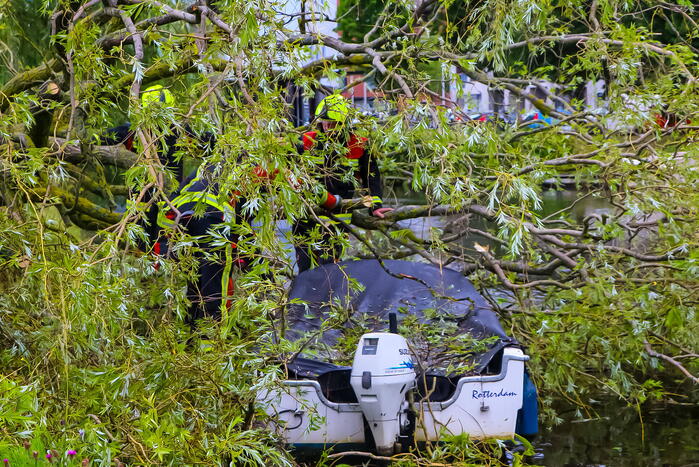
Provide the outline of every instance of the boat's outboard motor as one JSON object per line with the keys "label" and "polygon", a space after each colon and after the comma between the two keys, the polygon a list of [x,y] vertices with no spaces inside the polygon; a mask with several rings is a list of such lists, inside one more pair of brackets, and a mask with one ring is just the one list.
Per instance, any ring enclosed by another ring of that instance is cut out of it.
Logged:
{"label": "boat's outboard motor", "polygon": [[401,425],[407,424],[408,403],[405,394],[414,387],[416,377],[413,360],[405,338],[397,334],[389,333],[367,333],[362,336],[356,351],[352,367],[351,384],[364,415],[372,432],[377,450],[380,454],[393,454],[394,446],[401,431]]}

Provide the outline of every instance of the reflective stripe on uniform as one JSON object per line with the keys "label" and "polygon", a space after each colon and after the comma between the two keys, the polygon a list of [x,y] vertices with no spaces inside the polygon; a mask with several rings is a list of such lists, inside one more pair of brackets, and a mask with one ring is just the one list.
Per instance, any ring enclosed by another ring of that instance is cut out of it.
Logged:
{"label": "reflective stripe on uniform", "polygon": [[223,212],[227,209],[226,205],[219,202],[217,197],[211,194],[204,192],[185,192],[171,201],[172,205],[177,208],[185,204],[192,203],[203,203],[211,206]]}
{"label": "reflective stripe on uniform", "polygon": [[231,277],[231,273],[233,262],[233,245],[228,243],[225,247],[225,262],[223,274],[221,280],[221,292],[222,298],[220,312],[221,310],[222,321],[226,324],[228,321],[228,312],[229,308],[232,303],[232,291],[228,288]]}
{"label": "reflective stripe on uniform", "polygon": [[[190,203],[201,204],[205,204],[223,213],[224,217],[224,221],[230,221],[234,219],[235,212],[229,203],[221,203],[217,196],[206,192],[194,191],[187,191],[200,181],[201,173],[201,166],[197,174],[182,190],[180,195],[171,200],[170,205],[178,210],[182,206]],[[176,224],[174,219],[167,219],[167,211],[168,205],[164,202],[158,202],[159,209],[157,219],[158,226],[165,229],[172,229]]]}
{"label": "reflective stripe on uniform", "polygon": [[157,225],[161,228],[166,229],[170,229],[174,228],[175,224],[174,220],[167,218],[167,210],[166,212],[167,204],[164,200],[157,203],[158,209],[156,221]]}
{"label": "reflective stripe on uniform", "polygon": [[174,228],[175,224],[174,220],[168,219],[165,214],[166,213],[160,213],[159,211],[157,219],[157,225],[161,228],[166,229],[170,229]]}
{"label": "reflective stripe on uniform", "polygon": [[378,196],[372,196],[372,202],[375,204],[382,204],[382,199]]}
{"label": "reflective stripe on uniform", "polygon": [[[337,220],[346,224],[351,224],[352,214],[350,213],[339,213],[334,215]],[[336,220],[326,216],[320,215],[322,216],[318,216],[321,221],[331,224],[337,224],[338,222]]]}
{"label": "reflective stripe on uniform", "polygon": [[354,159],[344,158],[340,160],[340,165],[352,168],[356,170],[359,166],[359,159]]}
{"label": "reflective stripe on uniform", "polygon": [[323,165],[325,162],[325,157],[321,155],[311,155],[307,157],[311,160],[310,161],[317,165]]}

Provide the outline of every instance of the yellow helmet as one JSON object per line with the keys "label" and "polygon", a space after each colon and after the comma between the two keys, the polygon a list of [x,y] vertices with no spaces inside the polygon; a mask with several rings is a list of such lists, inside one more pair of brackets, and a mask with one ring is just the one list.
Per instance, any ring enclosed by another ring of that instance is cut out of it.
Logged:
{"label": "yellow helmet", "polygon": [[172,93],[161,85],[154,85],[149,87],[144,90],[141,96],[141,100],[143,107],[147,107],[153,103],[158,102],[167,106],[174,106],[174,97]]}
{"label": "yellow helmet", "polygon": [[340,94],[334,94],[327,96],[320,102],[315,111],[315,117],[324,120],[329,120],[344,123],[349,115],[350,107],[348,100]]}

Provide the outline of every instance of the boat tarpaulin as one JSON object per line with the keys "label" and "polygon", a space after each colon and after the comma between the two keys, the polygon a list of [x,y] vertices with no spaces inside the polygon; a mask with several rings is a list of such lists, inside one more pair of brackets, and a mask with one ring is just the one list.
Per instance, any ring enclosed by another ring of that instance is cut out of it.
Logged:
{"label": "boat tarpaulin", "polygon": [[[388,331],[389,313],[396,312],[401,331],[415,347],[419,363],[428,372],[441,371],[450,373],[475,374],[482,372],[500,349],[517,342],[506,335],[492,307],[467,278],[457,271],[428,264],[396,260],[359,260],[323,265],[299,274],[292,284],[289,295],[291,302],[285,316],[286,338],[294,341],[303,340],[303,350],[300,357],[287,365],[291,373],[317,376],[333,368],[335,363],[347,363],[351,355],[342,355],[333,350],[340,344],[349,344],[352,349],[356,346],[359,336],[365,332]],[[332,365],[313,365],[313,361],[332,363]]]}

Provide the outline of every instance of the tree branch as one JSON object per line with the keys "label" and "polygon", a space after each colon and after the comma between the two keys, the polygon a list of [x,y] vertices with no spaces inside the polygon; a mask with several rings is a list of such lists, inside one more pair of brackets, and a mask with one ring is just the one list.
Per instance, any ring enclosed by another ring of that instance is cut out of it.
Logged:
{"label": "tree branch", "polygon": [[[137,163],[138,157],[136,154],[128,150],[121,145],[114,146],[93,146],[91,155],[95,157],[101,163],[105,165],[113,165],[127,170]],[[51,148],[55,155],[73,163],[77,163],[85,161],[88,155],[83,153],[81,149],[78,145],[66,142],[67,140],[60,138],[50,138]]]}
{"label": "tree branch", "polygon": [[59,198],[64,206],[72,207],[72,209],[103,223],[107,225],[112,225],[117,223],[122,219],[122,215],[101,207],[85,198],[76,196],[60,188],[53,186],[43,187],[35,187],[28,190],[32,197],[40,201],[44,201],[47,193],[52,197]]}
{"label": "tree branch", "polygon": [[696,384],[699,384],[699,378],[693,375],[679,362],[673,358],[653,350],[649,342],[647,340],[644,344],[647,352],[649,356],[662,359],[678,368],[685,376],[691,380]]}
{"label": "tree branch", "polygon": [[41,84],[48,80],[55,73],[61,70],[62,66],[59,60],[52,59],[41,65],[18,74],[8,81],[0,90],[0,111],[4,111],[9,106],[11,97],[33,87]]}

